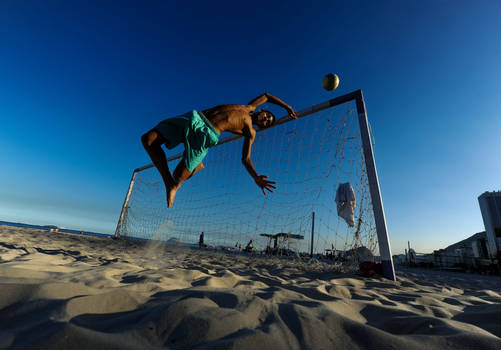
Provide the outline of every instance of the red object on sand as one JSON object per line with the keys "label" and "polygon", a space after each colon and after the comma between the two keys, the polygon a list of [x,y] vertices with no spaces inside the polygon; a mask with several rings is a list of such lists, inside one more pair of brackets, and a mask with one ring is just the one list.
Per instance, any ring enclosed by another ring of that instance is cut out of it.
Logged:
{"label": "red object on sand", "polygon": [[360,263],[359,268],[359,272],[362,276],[367,277],[374,276],[372,275],[376,274],[382,275],[382,267],[381,263],[370,261],[365,261]]}

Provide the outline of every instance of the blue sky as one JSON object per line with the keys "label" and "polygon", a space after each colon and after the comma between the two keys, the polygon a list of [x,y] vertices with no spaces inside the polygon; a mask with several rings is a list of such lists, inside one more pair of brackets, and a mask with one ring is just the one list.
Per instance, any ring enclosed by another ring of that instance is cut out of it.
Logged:
{"label": "blue sky", "polygon": [[[323,1],[306,5],[305,1],[221,2],[121,1],[0,1],[0,152],[0,220],[45,224],[109,233],[113,232],[133,168],[150,163],[138,139],[162,118],[223,103],[245,103],[266,90],[299,109],[362,88],[376,141],[375,154],[393,253],[402,252],[409,239],[417,251],[428,252],[448,245],[484,229],[476,197],[485,191],[500,189],[501,71],[501,48],[498,23],[501,12],[500,1]],[[333,93],[321,90],[321,78],[328,72],[338,73],[341,83]]]}

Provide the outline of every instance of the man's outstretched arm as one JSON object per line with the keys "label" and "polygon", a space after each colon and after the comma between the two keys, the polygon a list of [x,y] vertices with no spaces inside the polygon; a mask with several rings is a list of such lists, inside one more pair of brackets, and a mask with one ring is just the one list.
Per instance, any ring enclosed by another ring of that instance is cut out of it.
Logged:
{"label": "man's outstretched arm", "polygon": [[251,160],[251,150],[252,144],[255,138],[256,132],[251,126],[248,126],[244,132],[245,137],[244,142],[242,153],[242,162],[244,166],[249,173],[253,178],[256,184],[261,188],[262,192],[266,195],[265,189],[271,192],[277,187],[274,186],[275,182],[267,180],[267,176],[263,175],[258,175],[255,169]]}
{"label": "man's outstretched arm", "polygon": [[297,119],[297,115],[296,112],[292,109],[293,108],[278,98],[270,94],[265,92],[265,93],[255,98],[249,102],[249,105],[254,107],[255,108],[267,102],[277,105],[284,108],[292,118]]}

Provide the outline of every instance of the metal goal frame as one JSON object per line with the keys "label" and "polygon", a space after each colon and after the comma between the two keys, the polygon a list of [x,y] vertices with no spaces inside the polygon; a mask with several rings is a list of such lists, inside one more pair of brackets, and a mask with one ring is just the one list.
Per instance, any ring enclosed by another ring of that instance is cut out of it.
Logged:
{"label": "metal goal frame", "polygon": [[[396,279],[385,215],[373,150],[364,98],[361,90],[357,90],[352,92],[312,106],[302,110],[297,113],[298,118],[302,118],[325,109],[333,107],[354,100],[356,104],[362,144],[369,186],[374,215],[378,240],[379,249],[381,260],[383,276],[391,280],[395,281]],[[153,167],[153,164],[149,164],[134,170],[120,214],[115,233],[115,238],[120,238],[120,232],[122,227],[126,221],[130,198],[133,189],[136,176],[139,172]],[[220,141],[216,146],[239,139],[244,136],[239,135],[227,137]],[[277,120],[271,128],[293,120],[288,116],[284,116]],[[182,158],[183,152],[167,159],[168,162]]]}

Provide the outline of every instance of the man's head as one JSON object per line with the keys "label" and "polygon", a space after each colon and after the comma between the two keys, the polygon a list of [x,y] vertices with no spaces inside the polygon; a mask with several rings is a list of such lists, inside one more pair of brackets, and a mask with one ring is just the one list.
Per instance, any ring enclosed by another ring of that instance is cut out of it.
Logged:
{"label": "man's head", "polygon": [[275,116],[270,111],[259,109],[259,110],[253,113],[252,116],[252,122],[260,128],[262,129],[267,128],[273,125],[275,121]]}

